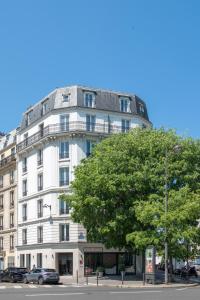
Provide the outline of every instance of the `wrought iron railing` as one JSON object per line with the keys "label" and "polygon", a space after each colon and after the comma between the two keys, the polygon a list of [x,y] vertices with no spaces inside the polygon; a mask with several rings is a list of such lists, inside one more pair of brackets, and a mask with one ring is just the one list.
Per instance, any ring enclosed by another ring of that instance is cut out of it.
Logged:
{"label": "wrought iron railing", "polygon": [[17,145],[17,151],[19,152],[28,147],[39,141],[43,138],[55,134],[67,133],[80,132],[87,132],[101,134],[106,134],[104,135],[115,133],[119,133],[123,131],[121,126],[117,126],[107,123],[103,124],[83,122],[79,121],[73,121],[75,122],[64,123],[49,125],[45,127],[41,130],[29,137],[24,140]]}
{"label": "wrought iron railing", "polygon": [[4,158],[0,161],[0,168],[5,166],[10,163],[14,161],[16,161],[16,159],[15,154],[13,154],[9,156]]}

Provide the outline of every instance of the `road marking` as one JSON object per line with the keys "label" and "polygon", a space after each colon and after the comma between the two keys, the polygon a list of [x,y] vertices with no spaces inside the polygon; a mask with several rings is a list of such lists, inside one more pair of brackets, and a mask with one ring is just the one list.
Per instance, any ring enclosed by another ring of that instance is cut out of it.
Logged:
{"label": "road marking", "polygon": [[136,294],[151,293],[162,293],[162,291],[161,290],[155,291],[149,290],[147,291],[122,291],[116,292],[118,291],[114,292],[108,292],[111,294]]}
{"label": "road marking", "polygon": [[12,286],[16,289],[19,289],[23,287],[18,285],[16,286]]}
{"label": "road marking", "polygon": [[52,286],[50,285],[43,285],[40,287],[48,288],[52,288]]}
{"label": "road marking", "polygon": [[57,294],[34,294],[28,295],[28,294],[24,296],[29,297],[37,297],[48,296],[46,297],[51,296],[65,296],[80,295],[85,295],[85,293],[62,293],[62,294],[61,293]]}
{"label": "road marking", "polygon": [[5,289],[7,287],[5,286],[0,286],[0,289]]}
{"label": "road marking", "polygon": [[188,289],[187,286],[186,288],[182,288],[176,289],[176,290],[180,291]]}
{"label": "road marking", "polygon": [[29,288],[37,288],[37,286],[33,285],[28,285]]}

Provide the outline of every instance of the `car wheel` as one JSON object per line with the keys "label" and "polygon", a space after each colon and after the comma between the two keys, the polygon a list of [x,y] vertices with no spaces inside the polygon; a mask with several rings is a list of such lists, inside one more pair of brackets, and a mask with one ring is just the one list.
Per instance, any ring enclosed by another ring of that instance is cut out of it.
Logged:
{"label": "car wheel", "polygon": [[16,282],[14,278],[14,276],[12,276],[10,280],[11,283],[15,283]]}
{"label": "car wheel", "polygon": [[23,282],[24,284],[28,284],[28,281],[26,277],[24,277]]}
{"label": "car wheel", "polygon": [[40,279],[39,277],[38,283],[39,285],[43,285],[44,281],[42,277]]}

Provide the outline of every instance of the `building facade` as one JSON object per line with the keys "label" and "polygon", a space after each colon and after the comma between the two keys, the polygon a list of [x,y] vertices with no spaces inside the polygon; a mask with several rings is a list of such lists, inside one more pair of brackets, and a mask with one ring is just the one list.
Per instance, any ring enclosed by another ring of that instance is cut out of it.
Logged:
{"label": "building facade", "polygon": [[6,135],[0,137],[0,269],[6,268],[15,265],[15,248],[17,236],[16,232],[17,228],[17,182],[16,159],[16,130],[14,130]]}
{"label": "building facade", "polygon": [[82,159],[90,155],[93,145],[111,134],[122,132],[127,132],[130,128],[151,126],[148,117],[146,105],[141,99],[134,95],[94,89],[78,86],[73,86],[57,89],[25,112],[17,135],[18,175],[18,239],[16,261],[18,266],[31,268],[35,266],[40,267],[56,268],[59,273],[75,275],[77,270],[82,277],[86,266],[95,271],[96,265],[105,264],[108,275],[117,273],[119,261],[123,255],[130,272],[141,272],[141,256],[120,252],[115,249],[106,249],[100,244],[91,244],[87,242],[87,234],[82,225],[73,223],[70,217],[70,210],[66,203],[58,199],[61,193],[70,193],[69,185],[74,178],[74,167],[78,165]]}

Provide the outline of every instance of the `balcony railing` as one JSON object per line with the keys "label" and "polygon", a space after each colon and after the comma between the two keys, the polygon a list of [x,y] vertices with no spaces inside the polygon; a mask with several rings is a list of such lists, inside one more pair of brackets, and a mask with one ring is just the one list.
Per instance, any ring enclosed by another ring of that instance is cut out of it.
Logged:
{"label": "balcony railing", "polygon": [[5,158],[3,158],[0,162],[0,168],[5,166],[10,163],[14,161],[16,161],[16,159],[15,154],[13,154]]}
{"label": "balcony railing", "polygon": [[29,137],[17,145],[17,151],[19,152],[28,147],[39,141],[43,138],[51,135],[64,133],[83,132],[90,132],[100,134],[107,134],[118,133],[122,132],[122,127],[120,126],[116,126],[108,123],[102,124],[94,123],[90,122],[73,121],[75,122],[71,122],[64,124],[54,124],[44,127],[42,131],[41,130]]}

